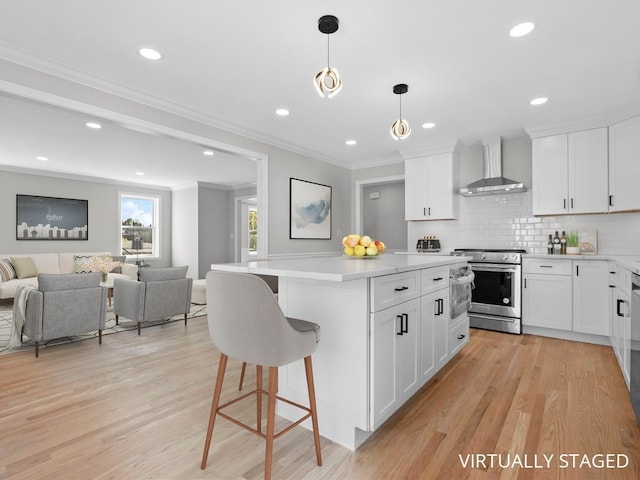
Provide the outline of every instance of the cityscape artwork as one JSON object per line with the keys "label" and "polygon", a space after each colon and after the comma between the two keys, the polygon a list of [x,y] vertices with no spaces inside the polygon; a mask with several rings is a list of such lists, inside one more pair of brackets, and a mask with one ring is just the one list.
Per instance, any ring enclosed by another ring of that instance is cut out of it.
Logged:
{"label": "cityscape artwork", "polygon": [[88,200],[83,200],[16,194],[16,240],[88,240]]}

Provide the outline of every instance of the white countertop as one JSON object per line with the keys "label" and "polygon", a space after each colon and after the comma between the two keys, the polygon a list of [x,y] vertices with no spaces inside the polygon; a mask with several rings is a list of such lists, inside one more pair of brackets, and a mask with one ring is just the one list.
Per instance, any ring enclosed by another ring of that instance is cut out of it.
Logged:
{"label": "white countertop", "polygon": [[454,257],[446,255],[405,255],[383,254],[372,258],[359,259],[342,256],[328,256],[306,257],[287,259],[273,259],[253,261],[239,263],[211,264],[211,270],[230,271],[298,278],[341,282],[434,267],[467,262],[471,257]]}
{"label": "white countertop", "polygon": [[613,261],[618,265],[636,274],[640,274],[640,256],[628,255],[609,255],[605,254],[585,255],[569,255],[547,254],[525,254],[522,258],[540,258],[554,260],[600,260]]}

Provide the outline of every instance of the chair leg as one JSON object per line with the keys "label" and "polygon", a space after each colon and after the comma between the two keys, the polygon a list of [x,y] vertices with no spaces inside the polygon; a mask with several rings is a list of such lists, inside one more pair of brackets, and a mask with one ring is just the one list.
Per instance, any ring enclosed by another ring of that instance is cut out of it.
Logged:
{"label": "chair leg", "polygon": [[240,377],[238,390],[241,391],[243,386],[243,382],[245,374],[246,366],[247,365],[246,362],[243,362],[242,364]]}
{"label": "chair leg", "polygon": [[139,336],[141,333],[141,322],[137,322],[137,332]]}
{"label": "chair leg", "polygon": [[35,355],[37,359],[39,356],[39,343],[37,340],[35,343]]}
{"label": "chair leg", "polygon": [[263,367],[260,365],[256,365],[256,409],[257,419],[256,423],[258,432],[262,433],[261,432],[262,422],[262,398],[263,392],[262,388],[263,384]]}
{"label": "chair leg", "polygon": [[102,342],[102,331],[103,330],[99,329],[99,343],[101,346]]}
{"label": "chair leg", "polygon": [[185,313],[184,316],[184,323],[186,327],[187,325],[187,313]]}
{"label": "chair leg", "polygon": [[221,393],[228,357],[226,354],[221,353],[219,363],[215,387],[213,397],[210,415],[201,465],[203,471],[206,467],[207,459],[211,441],[215,420],[218,410]]}
{"label": "chair leg", "polygon": [[118,316],[116,313],[115,318],[116,325],[119,325],[119,314]]}
{"label": "chair leg", "polygon": [[278,381],[278,367],[269,367],[268,405],[265,459],[265,467],[264,480],[271,480],[272,459],[273,453],[273,445],[275,429],[275,418],[276,396]]}
{"label": "chair leg", "polygon": [[310,407],[315,448],[318,466],[322,466],[322,462],[320,444],[316,401],[311,356],[304,357],[304,359]]}

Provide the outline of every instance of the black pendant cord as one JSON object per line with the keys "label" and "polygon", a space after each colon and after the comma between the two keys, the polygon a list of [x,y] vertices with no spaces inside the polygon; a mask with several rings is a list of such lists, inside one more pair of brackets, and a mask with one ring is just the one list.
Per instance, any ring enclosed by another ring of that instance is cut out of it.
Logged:
{"label": "black pendant cord", "polygon": [[401,101],[402,96],[400,94],[399,96],[399,106],[400,104],[399,113],[399,120],[402,121],[402,99]]}
{"label": "black pendant cord", "polygon": [[327,68],[330,68],[330,47],[329,43],[330,39],[330,35],[328,33],[327,35]]}

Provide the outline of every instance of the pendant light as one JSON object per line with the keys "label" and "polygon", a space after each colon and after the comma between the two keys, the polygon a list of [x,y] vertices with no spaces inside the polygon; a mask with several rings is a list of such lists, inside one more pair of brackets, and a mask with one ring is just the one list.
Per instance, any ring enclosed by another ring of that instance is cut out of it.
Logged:
{"label": "pendant light", "polygon": [[399,95],[400,100],[400,104],[399,119],[394,122],[390,129],[390,132],[393,138],[396,140],[407,138],[411,132],[411,128],[407,121],[402,118],[401,99],[401,95],[408,92],[408,84],[398,84],[393,87],[393,93]]}
{"label": "pendant light", "polygon": [[342,83],[338,71],[334,68],[330,68],[329,57],[329,36],[338,30],[339,26],[339,21],[337,17],[330,15],[325,15],[318,20],[318,28],[320,32],[327,35],[327,67],[318,72],[314,78],[315,87],[320,96],[330,98],[339,92],[342,87]]}

